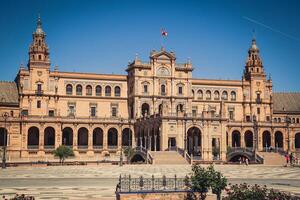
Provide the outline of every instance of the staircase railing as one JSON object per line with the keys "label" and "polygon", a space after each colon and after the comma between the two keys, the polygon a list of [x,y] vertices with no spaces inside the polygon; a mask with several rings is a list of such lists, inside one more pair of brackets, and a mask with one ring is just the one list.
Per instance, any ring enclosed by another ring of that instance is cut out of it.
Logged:
{"label": "staircase railing", "polygon": [[189,164],[192,164],[192,157],[187,153],[189,152],[185,151],[184,154],[185,159],[187,160]]}

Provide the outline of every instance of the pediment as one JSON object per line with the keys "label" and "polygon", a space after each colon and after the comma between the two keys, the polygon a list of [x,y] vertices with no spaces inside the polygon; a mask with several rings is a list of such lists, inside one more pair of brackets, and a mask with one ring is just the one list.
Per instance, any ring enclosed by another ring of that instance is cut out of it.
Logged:
{"label": "pediment", "polygon": [[176,56],[175,58],[174,54],[168,52],[164,50],[163,51],[157,52],[152,54],[151,58],[154,58],[164,60],[176,59]]}

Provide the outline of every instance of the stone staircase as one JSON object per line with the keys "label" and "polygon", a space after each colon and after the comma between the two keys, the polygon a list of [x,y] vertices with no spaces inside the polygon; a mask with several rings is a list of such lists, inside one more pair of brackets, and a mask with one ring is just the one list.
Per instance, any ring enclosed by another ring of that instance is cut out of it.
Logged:
{"label": "stone staircase", "polygon": [[159,165],[166,164],[170,165],[174,164],[188,164],[188,163],[178,152],[174,151],[156,151],[158,152],[151,151],[150,154],[152,155],[153,159],[153,164],[157,164]]}
{"label": "stone staircase", "polygon": [[273,152],[258,152],[259,155],[264,158],[264,165],[271,165],[282,166],[286,164],[286,161],[284,156],[279,153]]}

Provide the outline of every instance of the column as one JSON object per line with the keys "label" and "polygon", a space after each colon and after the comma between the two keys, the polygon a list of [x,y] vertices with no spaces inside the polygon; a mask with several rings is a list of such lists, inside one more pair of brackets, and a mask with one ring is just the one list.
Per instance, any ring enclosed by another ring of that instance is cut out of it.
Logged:
{"label": "column", "polygon": [[44,150],[44,126],[40,126],[42,127],[39,127],[39,150]]}
{"label": "column", "polygon": [[231,129],[228,133],[228,146],[231,147],[232,147],[232,133]]}
{"label": "column", "polygon": [[122,125],[120,125],[118,129],[118,149],[121,150],[122,146]]}
{"label": "column", "polygon": [[77,150],[78,140],[78,130],[77,125],[73,127],[73,149],[76,150]]}
{"label": "column", "polygon": [[93,150],[93,131],[90,127],[88,130],[88,150]]}
{"label": "column", "polygon": [[103,129],[103,148],[104,150],[108,150],[108,138],[107,131],[108,131],[106,127]]}
{"label": "column", "polygon": [[62,132],[60,124],[57,124],[55,131],[55,148],[59,147],[62,143]]}
{"label": "column", "polygon": [[240,137],[241,143],[241,147],[244,148],[245,146],[245,132],[242,132],[241,135],[241,139]]}

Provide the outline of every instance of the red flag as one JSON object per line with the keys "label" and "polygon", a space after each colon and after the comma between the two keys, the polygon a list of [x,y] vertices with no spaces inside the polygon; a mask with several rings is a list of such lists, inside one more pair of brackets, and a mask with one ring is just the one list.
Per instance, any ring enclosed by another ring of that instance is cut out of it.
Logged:
{"label": "red flag", "polygon": [[168,35],[167,31],[166,31],[163,29],[161,29],[161,32],[162,36],[166,37]]}

